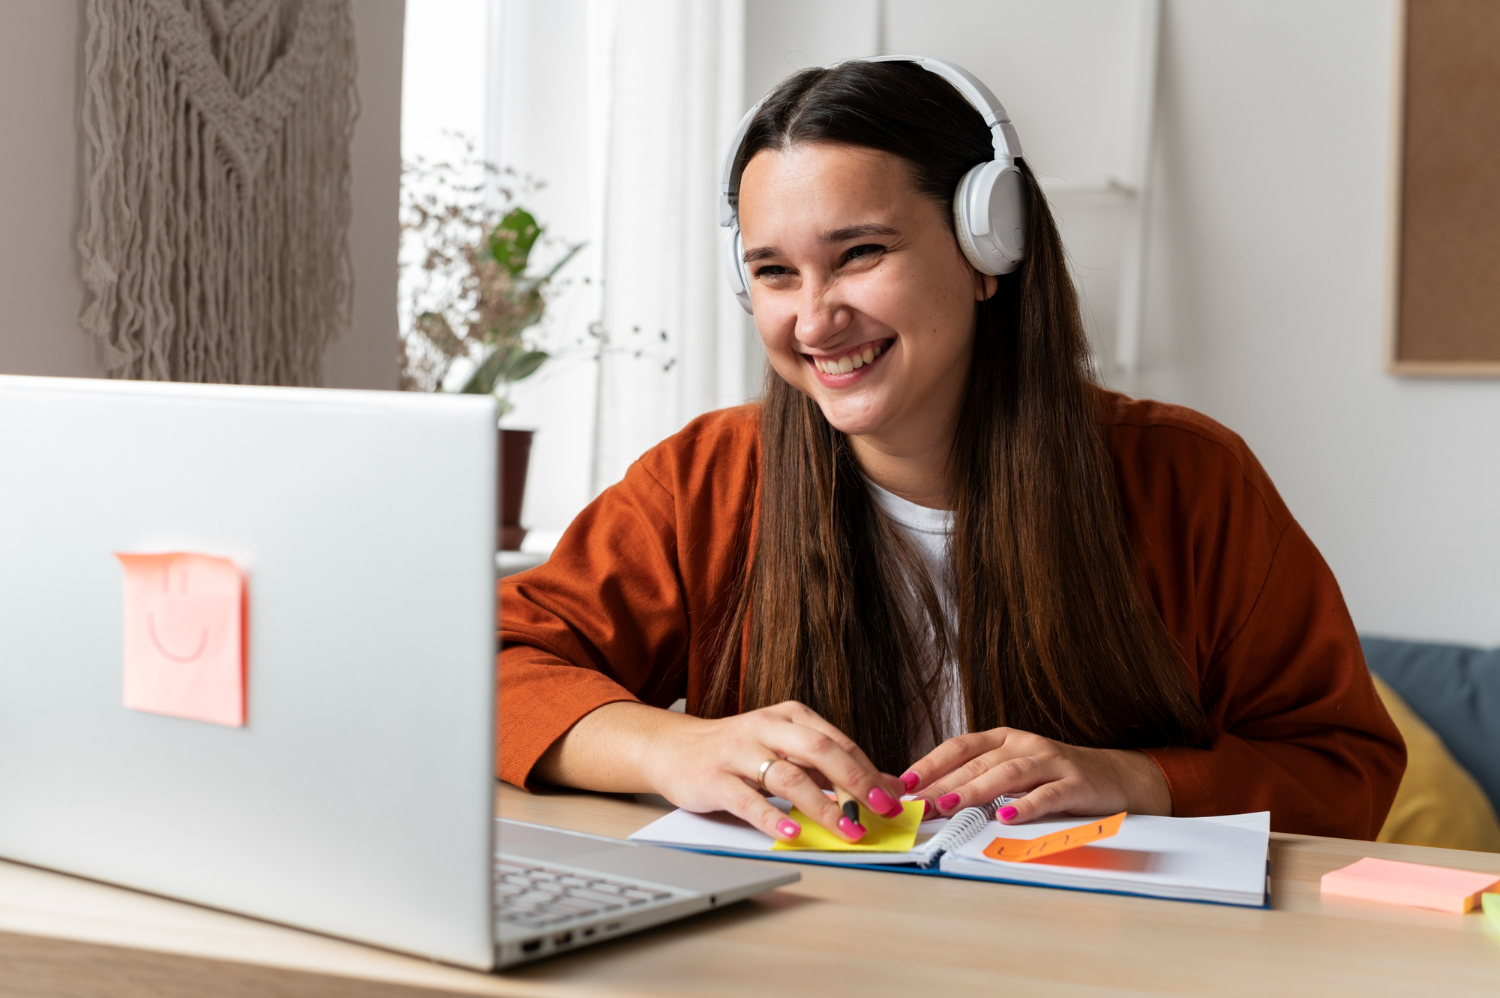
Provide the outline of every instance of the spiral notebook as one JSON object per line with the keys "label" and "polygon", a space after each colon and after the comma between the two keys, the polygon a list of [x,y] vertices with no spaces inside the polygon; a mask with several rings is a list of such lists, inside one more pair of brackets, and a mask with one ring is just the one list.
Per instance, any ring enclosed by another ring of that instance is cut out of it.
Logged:
{"label": "spiral notebook", "polygon": [[[997,881],[1059,888],[1256,907],[1268,905],[1269,812],[1192,818],[1127,815],[1115,837],[1028,863],[987,858],[982,850],[996,838],[1029,839],[1064,830],[1087,819],[1077,817],[1007,826],[994,820],[994,804],[963,809],[950,818],[922,822],[913,849],[901,853],[772,851],[772,839],[728,813],[696,814],[678,809],[628,836],[631,841],[703,852],[763,859]],[[770,802],[786,811],[788,803],[772,797]]]}

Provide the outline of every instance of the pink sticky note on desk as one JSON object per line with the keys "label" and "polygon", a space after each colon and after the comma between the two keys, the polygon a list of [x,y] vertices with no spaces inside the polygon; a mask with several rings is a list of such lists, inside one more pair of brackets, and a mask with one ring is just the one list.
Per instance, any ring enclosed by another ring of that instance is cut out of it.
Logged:
{"label": "pink sticky note on desk", "polygon": [[1460,913],[1469,911],[1478,904],[1480,895],[1500,883],[1500,875],[1370,858],[1364,858],[1347,867],[1327,873],[1321,879],[1322,893]]}
{"label": "pink sticky note on desk", "polygon": [[243,572],[229,559],[192,553],[116,554],[124,569],[124,706],[132,709],[236,727],[245,725],[245,581]]}

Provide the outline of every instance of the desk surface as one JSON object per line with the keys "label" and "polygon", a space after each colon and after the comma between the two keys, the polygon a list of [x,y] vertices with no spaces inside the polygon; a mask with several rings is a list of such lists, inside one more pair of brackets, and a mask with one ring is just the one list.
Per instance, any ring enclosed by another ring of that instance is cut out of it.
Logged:
{"label": "desk surface", "polygon": [[[1273,910],[1255,910],[800,865],[802,881],[721,911],[496,976],[473,973],[219,912],[12,864],[0,863],[0,994],[141,995],[237,994],[403,996],[430,994],[554,996],[760,996],[791,988],[822,995],[1064,994],[1069,996],[1142,994],[1266,996],[1296,994],[1500,993],[1500,935],[1479,915],[1454,915],[1320,896],[1320,874],[1368,855],[1500,872],[1500,855],[1284,835],[1272,835]],[[502,786],[498,809],[506,817],[622,837],[662,813],[665,803],[573,793],[530,795]]]}

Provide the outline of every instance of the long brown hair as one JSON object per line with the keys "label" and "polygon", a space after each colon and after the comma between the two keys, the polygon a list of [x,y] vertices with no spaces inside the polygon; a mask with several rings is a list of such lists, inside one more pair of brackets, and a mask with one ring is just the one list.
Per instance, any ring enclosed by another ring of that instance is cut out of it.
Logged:
{"label": "long brown hair", "polygon": [[[817,404],[769,370],[761,406],[760,513],[747,549],[746,584],[738,593],[705,707],[711,715],[800,699],[854,739],[885,772],[904,766],[920,726],[936,735],[935,680],[944,660],[956,659],[970,731],[1008,725],[1074,744],[1106,748],[1206,743],[1210,727],[1132,555],[1076,296],[1052,214],[1029,169],[1021,162],[1029,199],[1025,259],[988,300],[976,304],[975,335],[965,399],[948,463],[956,514],[949,556],[956,627],[950,625],[917,554],[876,505],[846,437],[827,422]],[[946,81],[910,63],[849,63],[795,73],[772,93],[755,116],[737,156],[732,189],[755,153],[809,141],[838,142],[887,151],[909,162],[918,191],[951,218],[951,197],[962,174],[994,153],[981,115]],[[749,643],[742,688],[736,682],[742,640]]]}

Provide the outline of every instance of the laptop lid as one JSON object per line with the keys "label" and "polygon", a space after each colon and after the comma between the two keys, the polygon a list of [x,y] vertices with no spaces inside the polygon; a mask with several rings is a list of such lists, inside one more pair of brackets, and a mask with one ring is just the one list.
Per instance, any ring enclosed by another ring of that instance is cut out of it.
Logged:
{"label": "laptop lid", "polygon": [[[487,968],[494,962],[493,904],[495,404],[487,397],[0,377],[0,856],[461,964]],[[189,666],[229,653],[216,632],[232,616],[202,617],[185,631],[175,614],[212,579],[148,559],[133,563],[147,583],[126,599],[127,555],[200,554],[243,574],[244,725],[208,721],[125,707],[127,647],[135,696],[206,704],[204,689],[172,687],[172,654]]]}

